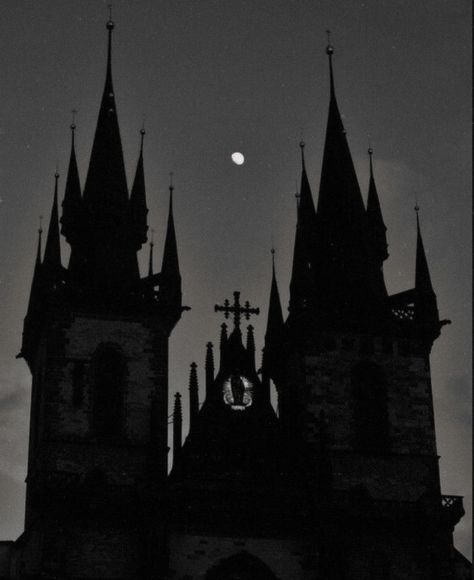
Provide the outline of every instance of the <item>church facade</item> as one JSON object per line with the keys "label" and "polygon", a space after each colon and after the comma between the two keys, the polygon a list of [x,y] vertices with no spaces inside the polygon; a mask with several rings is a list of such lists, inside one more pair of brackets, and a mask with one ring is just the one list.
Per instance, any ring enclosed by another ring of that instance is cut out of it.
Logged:
{"label": "church facade", "polygon": [[[41,229],[21,352],[33,375],[25,527],[18,541],[0,544],[0,578],[36,579],[311,580],[444,580],[470,577],[470,565],[453,547],[453,529],[464,513],[461,497],[442,495],[436,447],[429,357],[432,345],[446,321],[440,319],[425,253],[417,208],[416,278],[413,288],[389,297],[381,268],[388,255],[386,233],[370,155],[370,182],[367,205],[363,202],[336,99],[331,46],[327,47],[330,77],[329,110],[318,203],[316,207],[305,168],[304,146],[301,142],[302,165],[288,315],[284,320],[274,266],[262,363],[257,366],[252,325],[241,328],[258,311],[236,293],[215,309],[224,315],[218,353],[207,343],[205,398],[200,405],[196,366],[192,363],[189,388],[190,429],[183,443],[181,395],[175,394],[172,443],[168,441],[168,338],[182,315],[181,280],[173,215],[173,184],[170,189],[168,222],[161,271],[154,273],[151,243],[149,274],[141,278],[136,255],[148,237],[142,139],[133,187],[128,193],[113,87],[111,62],[113,22],[109,20],[106,79],[87,177],[82,189],[75,156],[73,123],[71,154],[60,216],[57,173],[50,221],[43,253]],[[67,269],[61,263],[60,233],[72,248]],[[278,395],[278,413],[271,404],[272,382]],[[173,445],[173,468],[168,475],[168,446]]]}

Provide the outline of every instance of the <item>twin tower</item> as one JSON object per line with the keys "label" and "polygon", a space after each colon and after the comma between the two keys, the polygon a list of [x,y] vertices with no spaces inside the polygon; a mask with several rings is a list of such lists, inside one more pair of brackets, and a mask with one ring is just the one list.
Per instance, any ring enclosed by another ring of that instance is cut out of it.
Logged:
{"label": "twin tower", "polygon": [[[212,344],[206,352],[206,398],[200,407],[194,366],[190,384],[190,432],[182,445],[180,400],[176,402],[173,470],[168,476],[168,337],[182,314],[181,285],[170,185],[170,205],[161,272],[140,277],[136,254],[148,237],[142,143],[131,193],[127,187],[111,72],[113,22],[109,21],[106,79],[85,187],[81,188],[75,156],[73,123],[71,155],[60,219],[58,204],[58,175],[44,253],[40,237],[21,350],[33,376],[25,530],[10,550],[10,578],[227,580],[234,579],[455,579],[459,556],[452,546],[453,527],[463,514],[462,498],[441,495],[428,355],[441,327],[417,218],[416,280],[413,288],[389,297],[381,268],[388,255],[385,228],[371,164],[368,204],[364,206],[336,100],[331,45],[327,48],[330,70],[330,104],[318,203],[316,208],[305,169],[304,144],[288,318],[284,320],[274,271],[261,370],[256,365],[252,327],[243,343],[241,322],[255,311],[234,292],[234,300],[216,308],[233,319],[232,329],[222,326],[219,367],[215,372]],[[72,249],[67,269],[61,264],[60,230]],[[270,403],[271,381],[278,392],[278,415]]]}

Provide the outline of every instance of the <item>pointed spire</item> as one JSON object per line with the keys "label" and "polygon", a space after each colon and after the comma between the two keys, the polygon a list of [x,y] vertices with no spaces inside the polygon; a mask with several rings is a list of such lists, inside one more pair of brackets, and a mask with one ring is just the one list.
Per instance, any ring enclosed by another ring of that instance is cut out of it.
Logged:
{"label": "pointed spire", "polygon": [[424,325],[435,327],[437,328],[437,334],[439,334],[439,318],[436,295],[433,289],[422,237],[421,233],[419,215],[419,208],[417,204],[415,207],[416,215],[417,235],[416,258],[415,287],[415,320]]}
{"label": "pointed spire", "polygon": [[100,222],[105,221],[112,216],[117,220],[125,210],[128,202],[128,191],[123,156],[112,78],[112,33],[115,26],[113,21],[109,19],[106,25],[108,32],[108,42],[106,79],[99,114],[84,193],[84,200],[90,210]]}
{"label": "pointed spire", "polygon": [[302,220],[298,219],[296,227],[291,277],[290,284],[290,301],[289,308],[290,312],[302,312],[308,307],[313,291],[313,272],[311,266],[311,247],[309,241],[310,236],[303,224]]}
{"label": "pointed spire", "polygon": [[275,251],[272,247],[272,277],[268,313],[266,330],[265,335],[265,343],[262,367],[265,374],[272,376],[278,362],[282,347],[284,327],[284,322],[281,304],[275,270]]}
{"label": "pointed spire", "polygon": [[176,462],[180,451],[182,447],[182,416],[181,395],[178,391],[175,395],[175,398],[173,414],[173,467],[176,466]]}
{"label": "pointed spire", "polygon": [[160,292],[162,300],[168,304],[181,308],[181,280],[174,223],[173,212],[173,194],[174,188],[172,180],[173,173],[170,173],[169,198],[169,210],[167,230],[164,248],[161,275],[161,281]]}
{"label": "pointed spire", "polygon": [[139,156],[134,180],[131,192],[130,201],[130,206],[134,238],[137,250],[146,242],[148,226],[147,225],[147,216],[148,210],[146,202],[146,196],[144,172],[143,157],[143,147],[145,132],[143,125],[140,131],[141,138]]}
{"label": "pointed spire", "polygon": [[252,325],[247,326],[247,331],[246,348],[249,368],[252,373],[256,373],[255,360],[255,348],[254,329]]}
{"label": "pointed spire", "polygon": [[151,277],[153,276],[153,258],[154,238],[154,229],[152,229],[151,232],[151,238],[149,246],[149,250],[148,271],[148,276]]}
{"label": "pointed spire", "polygon": [[370,248],[377,261],[381,263],[388,258],[386,231],[386,227],[383,220],[378,193],[376,188],[373,170],[373,150],[370,146],[368,150],[370,169],[370,176],[367,203],[367,209],[368,235]]}
{"label": "pointed spire", "polygon": [[57,170],[55,173],[55,184],[53,202],[45,249],[43,264],[43,269],[46,279],[52,283],[56,283],[61,275],[61,264],[60,241],[59,229],[58,208],[58,184],[59,174]]}
{"label": "pointed spire", "polygon": [[299,197],[298,212],[298,220],[307,230],[308,235],[312,234],[313,230],[316,226],[316,213],[310,185],[306,172],[304,152],[305,143],[302,139],[300,143],[302,167],[301,182]]}
{"label": "pointed spire", "polygon": [[213,347],[212,342],[208,342],[206,346],[205,370],[206,382],[206,399],[209,398],[214,380],[214,374],[215,370],[214,366]]}
{"label": "pointed spire", "polygon": [[341,222],[341,226],[355,221],[361,221],[365,210],[357,179],[335,95],[333,63],[334,48],[329,42],[326,49],[329,61],[330,83],[330,101],[320,185],[318,205],[318,216],[337,222]]}
{"label": "pointed spire", "polygon": [[42,216],[40,216],[40,226],[38,230],[38,237],[36,258],[34,268],[27,313],[30,314],[35,308],[39,301],[39,293],[41,270],[42,241],[42,235],[43,231],[42,226]]}
{"label": "pointed spire", "polygon": [[75,132],[76,128],[75,117],[77,110],[72,110],[73,118],[70,126],[71,132],[71,150],[64,199],[62,203],[61,232],[69,243],[74,243],[80,234],[82,229],[82,202],[80,182],[75,151]]}
{"label": "pointed spire", "polygon": [[221,325],[220,344],[220,368],[223,368],[224,362],[225,349],[228,341],[227,327],[226,323],[222,323]]}
{"label": "pointed spire", "polygon": [[197,365],[194,361],[190,366],[191,366],[189,382],[189,393],[190,415],[190,432],[194,429],[199,411],[199,392],[197,372]]}

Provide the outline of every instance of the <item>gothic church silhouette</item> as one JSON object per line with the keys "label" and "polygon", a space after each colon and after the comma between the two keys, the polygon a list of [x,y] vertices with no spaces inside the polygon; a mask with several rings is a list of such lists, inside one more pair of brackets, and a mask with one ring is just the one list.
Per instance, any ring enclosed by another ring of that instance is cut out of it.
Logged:
{"label": "gothic church silhouette", "polygon": [[[241,325],[257,312],[236,293],[217,308],[230,324],[223,323],[216,373],[212,343],[207,343],[205,399],[200,407],[195,363],[190,367],[190,431],[183,444],[180,394],[176,394],[173,418],[173,468],[168,476],[168,338],[182,315],[181,280],[173,215],[173,185],[170,190],[168,223],[161,272],[153,273],[151,249],[149,275],[140,277],[136,253],[147,240],[147,209],[144,180],[143,139],[130,196],[127,188],[111,72],[112,24],[109,20],[106,79],[86,182],[81,190],[74,148],[74,133],[60,220],[57,173],[52,210],[43,256],[40,235],[21,352],[33,376],[25,528],[19,540],[0,544],[0,578],[30,579],[319,580],[444,580],[469,577],[469,563],[453,548],[453,529],[464,513],[461,497],[441,495],[430,376],[429,352],[442,327],[425,254],[417,212],[416,278],[414,288],[388,296],[381,267],[388,256],[386,234],[370,156],[370,184],[366,208],[363,202],[335,96],[331,45],[327,47],[330,76],[330,102],[318,202],[315,208],[305,166],[304,143],[288,317],[284,320],[273,266],[262,368],[256,367],[253,328],[248,326],[244,345]],[[59,228],[72,249],[69,266],[62,267]],[[270,402],[271,381],[278,392],[278,415]]]}

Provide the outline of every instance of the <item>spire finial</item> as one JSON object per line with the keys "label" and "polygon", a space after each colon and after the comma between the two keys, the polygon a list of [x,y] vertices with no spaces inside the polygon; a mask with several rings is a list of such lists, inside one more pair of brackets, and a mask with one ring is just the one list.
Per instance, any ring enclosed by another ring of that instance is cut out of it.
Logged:
{"label": "spire finial", "polygon": [[305,158],[304,154],[305,142],[302,138],[299,143],[299,146],[301,151],[301,155],[302,165],[303,169],[305,169]]}
{"label": "spire finial", "polygon": [[332,61],[332,57],[334,52],[334,48],[330,41],[331,31],[326,29],[327,39],[328,37],[328,43],[326,47],[326,53],[329,58],[330,80],[330,88],[331,98],[335,98],[334,79]]}
{"label": "spire finial", "polygon": [[43,215],[40,215],[39,218],[39,226],[38,233],[41,235],[43,233],[43,229],[42,225],[43,221]]}
{"label": "spire finial", "polygon": [[112,19],[112,5],[111,3],[107,5],[107,7],[109,11],[109,19],[106,24],[106,27],[109,31],[110,34],[112,30],[113,30],[115,25]]}
{"label": "spire finial", "polygon": [[76,119],[77,109],[72,109],[71,111],[72,117],[72,121],[70,127],[73,133],[73,135],[76,128]]}
{"label": "spire finial", "polygon": [[143,119],[141,130],[140,128],[140,132],[141,139],[140,146],[140,153],[144,152],[143,151],[144,138],[146,134],[145,127],[145,123]]}
{"label": "spire finial", "polygon": [[54,175],[56,184],[57,184],[58,179],[60,175],[59,172],[59,164],[57,160],[56,164],[56,168],[55,173]]}
{"label": "spire finial", "polygon": [[371,147],[370,138],[369,136],[368,156],[369,155],[370,174],[370,177],[373,178],[373,148]]}
{"label": "spire finial", "polygon": [[154,237],[155,229],[152,228],[151,231],[151,236],[150,245],[153,246],[154,246]]}
{"label": "spire finial", "polygon": [[327,39],[326,53],[330,58],[334,52],[334,48],[331,43],[331,32],[328,28],[326,31]]}
{"label": "spire finial", "polygon": [[173,179],[174,174],[173,172],[169,172],[169,176],[170,180],[169,187],[170,192],[172,192],[174,190]]}

